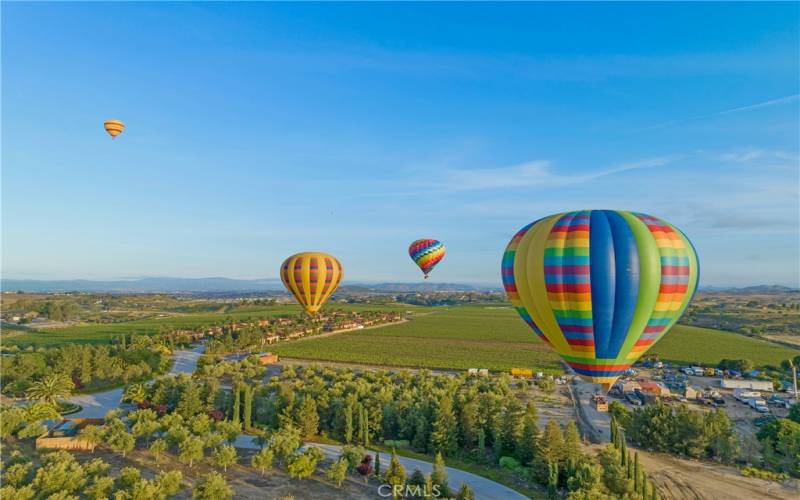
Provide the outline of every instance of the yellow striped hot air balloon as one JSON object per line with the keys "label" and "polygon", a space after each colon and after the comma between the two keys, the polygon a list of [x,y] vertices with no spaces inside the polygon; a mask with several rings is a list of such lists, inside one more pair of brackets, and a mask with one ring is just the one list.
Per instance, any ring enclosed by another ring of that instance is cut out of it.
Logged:
{"label": "yellow striped hot air balloon", "polygon": [[104,122],[104,127],[108,134],[114,139],[125,130],[125,126],[121,120],[111,119]]}
{"label": "yellow striped hot air balloon", "polygon": [[303,252],[288,257],[281,266],[281,278],[285,286],[294,296],[309,315],[314,316],[326,300],[337,288],[343,277],[343,270],[339,261],[334,257],[328,254],[320,252]]}

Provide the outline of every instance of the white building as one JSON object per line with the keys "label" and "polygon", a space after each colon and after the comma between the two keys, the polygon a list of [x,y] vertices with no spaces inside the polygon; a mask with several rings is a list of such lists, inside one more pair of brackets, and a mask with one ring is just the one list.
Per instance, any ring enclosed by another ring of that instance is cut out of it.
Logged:
{"label": "white building", "polygon": [[721,387],[727,389],[747,389],[771,392],[774,390],[772,381],[752,380],[721,379],[720,384]]}

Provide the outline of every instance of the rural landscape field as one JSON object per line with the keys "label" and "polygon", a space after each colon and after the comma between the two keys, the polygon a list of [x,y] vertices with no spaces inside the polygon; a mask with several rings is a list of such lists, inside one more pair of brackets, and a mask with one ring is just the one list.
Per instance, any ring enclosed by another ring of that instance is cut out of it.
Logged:
{"label": "rural landscape field", "polygon": [[540,500],[797,500],[800,494],[800,2],[113,2],[0,1],[0,89],[0,499],[37,500]]}

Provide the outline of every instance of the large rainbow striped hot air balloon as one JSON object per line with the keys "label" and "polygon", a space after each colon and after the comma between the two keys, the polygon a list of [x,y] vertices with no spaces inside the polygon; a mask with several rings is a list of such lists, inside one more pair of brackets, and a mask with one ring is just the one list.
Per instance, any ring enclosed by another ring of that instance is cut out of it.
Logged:
{"label": "large rainbow striped hot air balloon", "polygon": [[326,300],[337,288],[343,276],[343,269],[339,261],[334,257],[328,254],[320,252],[303,252],[288,257],[281,266],[281,278],[285,286],[292,294],[309,315],[314,316]]}
{"label": "large rainbow striped hot air balloon", "polygon": [[426,280],[429,274],[432,270],[443,258],[445,254],[445,248],[443,244],[437,240],[433,239],[419,239],[411,243],[408,250],[409,255],[422,271]]}
{"label": "large rainbow striped hot air balloon", "polygon": [[601,384],[605,390],[672,327],[684,311],[697,286],[699,274],[698,260],[692,244],[680,230],[658,218],[640,213],[608,210],[585,210],[552,215],[529,224],[516,233],[506,248],[502,264],[502,277],[506,294],[524,321],[585,380]]}

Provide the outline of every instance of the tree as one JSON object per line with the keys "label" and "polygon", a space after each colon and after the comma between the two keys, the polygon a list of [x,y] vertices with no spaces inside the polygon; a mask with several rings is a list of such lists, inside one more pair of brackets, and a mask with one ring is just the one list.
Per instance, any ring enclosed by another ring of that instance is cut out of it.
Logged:
{"label": "tree", "polygon": [[795,404],[791,406],[788,416],[789,419],[795,422],[800,423],[800,403],[795,403]]}
{"label": "tree", "polygon": [[527,406],[525,414],[523,418],[523,423],[522,434],[516,448],[516,456],[522,464],[527,464],[538,454],[539,438],[538,417],[536,408],[531,401]]}
{"label": "tree", "polygon": [[352,442],[353,432],[353,405],[349,400],[345,407],[344,419],[345,423],[344,432],[345,442],[349,444]]}
{"label": "tree", "polygon": [[598,491],[602,475],[602,471],[601,467],[594,464],[585,458],[577,461],[573,468],[572,473],[567,479],[567,489],[571,492],[582,492],[588,494],[595,493]]}
{"label": "tree", "polygon": [[452,398],[448,394],[444,394],[441,398],[435,412],[433,426],[430,438],[431,442],[431,448],[438,453],[443,453],[446,455],[452,455],[457,449],[457,425],[456,417],[453,410]]}
{"label": "tree", "polygon": [[192,468],[195,460],[201,460],[204,456],[204,444],[201,438],[193,436],[189,436],[179,444],[179,451],[178,458],[181,462],[188,463],[189,468]]}
{"label": "tree", "polygon": [[150,444],[149,448],[149,452],[153,455],[156,465],[160,464],[161,458],[167,449],[167,442],[163,439],[156,439]]}
{"label": "tree", "polygon": [[133,450],[135,443],[135,439],[133,435],[128,432],[124,424],[123,424],[117,420],[118,424],[111,426],[106,436],[106,442],[113,451],[120,453],[122,453],[123,459],[129,451]]}
{"label": "tree", "polygon": [[233,389],[234,397],[232,409],[232,416],[231,418],[234,423],[240,423],[240,409],[241,401],[240,403],[241,396],[241,392],[240,388],[238,384],[236,384]]}
{"label": "tree", "polygon": [[347,462],[344,458],[340,458],[333,462],[327,470],[326,473],[327,478],[336,483],[337,487],[341,487],[342,482],[345,480],[347,472],[348,466]]}
{"label": "tree", "polygon": [[230,500],[233,496],[233,490],[228,485],[223,476],[216,472],[211,472],[201,477],[195,485],[193,492],[193,498],[199,500]]}
{"label": "tree", "polygon": [[407,481],[406,490],[413,498],[427,498],[434,495],[427,489],[427,480],[424,474],[417,467]]}
{"label": "tree", "polygon": [[201,397],[200,390],[200,385],[191,382],[184,387],[180,399],[175,411],[186,420],[189,420],[196,415],[203,412],[204,404]]}
{"label": "tree", "polygon": [[128,385],[125,390],[123,396],[123,401],[128,401],[136,403],[141,403],[147,399],[147,391],[145,385],[140,383],[133,383],[135,384]]}
{"label": "tree", "polygon": [[575,421],[570,420],[567,424],[564,431],[564,458],[574,460],[582,456],[580,435]]}
{"label": "tree", "polygon": [[368,483],[369,476],[373,474],[372,459],[371,455],[365,454],[362,459],[360,464],[356,467],[356,471],[364,478],[365,483]]}
{"label": "tree", "polygon": [[319,453],[319,449],[314,447],[309,447],[305,452],[293,454],[287,459],[287,471],[292,478],[302,479],[311,476],[315,470],[320,458]]}
{"label": "tree", "polygon": [[444,460],[440,452],[436,454],[432,469],[431,480],[434,486],[438,487],[439,495],[445,498],[449,498],[450,494],[448,483],[448,477]]}
{"label": "tree", "polygon": [[251,460],[251,465],[261,471],[261,476],[265,475],[267,469],[271,469],[273,465],[274,455],[272,449],[268,448],[261,448],[258,453],[253,456]]}
{"label": "tree", "polygon": [[58,399],[64,399],[69,397],[75,385],[68,376],[60,373],[54,373],[49,375],[44,376],[41,380],[34,382],[26,392],[29,399],[41,401],[55,406]]}
{"label": "tree", "polygon": [[159,473],[155,478],[154,482],[159,493],[159,497],[169,497],[175,495],[180,492],[183,487],[181,483],[183,479],[182,473],[178,470],[172,470]]}
{"label": "tree", "polygon": [[456,495],[456,500],[475,500],[475,496],[473,491],[467,483],[463,483]]}
{"label": "tree", "polygon": [[221,465],[226,473],[227,471],[227,467],[236,464],[237,460],[237,451],[232,445],[226,444],[216,448],[213,453],[213,457],[217,464]]}
{"label": "tree", "polygon": [[548,482],[547,486],[548,498],[554,499],[557,498],[557,492],[559,473],[558,466],[558,462],[551,462],[548,466]]}
{"label": "tree", "polygon": [[768,465],[776,470],[796,476],[800,476],[800,439],[800,423],[787,419],[778,419],[770,422],[758,432],[757,437],[764,446],[763,458]]}
{"label": "tree", "polygon": [[89,425],[80,430],[79,436],[81,440],[90,444],[91,448],[91,452],[94,452],[96,446],[102,443],[105,439],[106,431],[102,426],[93,425]]}
{"label": "tree", "polygon": [[396,499],[402,496],[402,488],[406,481],[406,473],[405,469],[398,459],[396,452],[393,450],[389,468],[386,473],[385,478],[386,482],[392,487],[392,496]]}
{"label": "tree", "polygon": [[641,470],[639,462],[639,456],[637,451],[634,454],[633,477],[634,476],[634,492],[640,492],[641,488],[641,482],[640,484],[641,476]]}
{"label": "tree", "polygon": [[539,444],[539,455],[543,462],[548,463],[558,462],[562,459],[564,448],[564,441],[561,429],[554,420],[550,420],[546,426]]}
{"label": "tree", "polygon": [[286,461],[300,445],[300,432],[296,427],[288,426],[273,433],[269,448],[273,451],[275,458],[281,461]]}
{"label": "tree", "polygon": [[80,491],[86,483],[85,472],[73,455],[65,451],[61,450],[44,455],[41,466],[37,470],[31,484],[38,495],[44,498],[60,493],[71,495]]}
{"label": "tree", "polygon": [[307,396],[303,400],[298,411],[297,417],[300,426],[300,430],[303,437],[308,438],[312,437],[317,434],[319,426],[319,416],[316,403],[311,397]]}
{"label": "tree", "polygon": [[374,473],[376,477],[380,477],[381,469],[380,459],[380,455],[378,451],[377,450],[375,454],[374,465]]}
{"label": "tree", "polygon": [[501,428],[501,432],[498,451],[500,455],[514,455],[523,431],[524,421],[524,412],[521,404],[515,396],[510,395],[505,399]]}
{"label": "tree", "polygon": [[104,476],[102,477],[96,477],[92,482],[83,492],[86,497],[91,500],[105,500],[111,497],[110,493],[113,489],[114,485],[114,480],[110,477]]}
{"label": "tree", "polygon": [[246,431],[252,427],[252,417],[253,395],[253,388],[249,384],[245,384],[243,388],[243,426]]}

